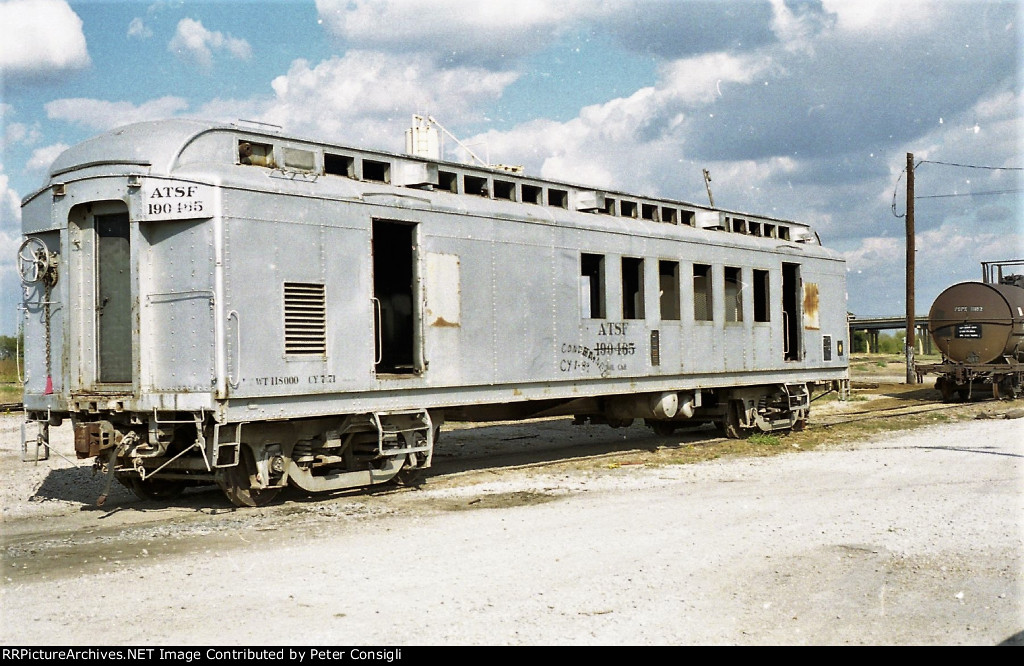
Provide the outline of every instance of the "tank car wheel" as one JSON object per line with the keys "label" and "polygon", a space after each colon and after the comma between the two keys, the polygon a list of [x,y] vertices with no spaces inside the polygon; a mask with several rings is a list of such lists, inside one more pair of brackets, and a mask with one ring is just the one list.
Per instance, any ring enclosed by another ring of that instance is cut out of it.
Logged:
{"label": "tank car wheel", "polygon": [[935,388],[940,392],[943,402],[953,402],[955,398],[955,385],[946,378],[941,376],[936,379]]}
{"label": "tank car wheel", "polygon": [[268,505],[282,489],[278,488],[253,488],[253,477],[256,473],[255,461],[251,449],[243,444],[240,448],[239,461],[237,465],[223,470],[223,474],[218,481],[222,490],[232,504],[239,507],[258,507]]}
{"label": "tank car wheel", "polygon": [[179,496],[186,486],[186,482],[181,480],[155,479],[143,479],[133,474],[125,483],[138,498],[149,501],[160,501],[173,499]]}

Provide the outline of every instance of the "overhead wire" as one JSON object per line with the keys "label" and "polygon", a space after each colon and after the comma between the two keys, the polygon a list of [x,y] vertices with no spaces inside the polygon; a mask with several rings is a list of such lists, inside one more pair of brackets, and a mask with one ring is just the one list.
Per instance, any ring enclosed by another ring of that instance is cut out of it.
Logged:
{"label": "overhead wire", "polygon": [[[958,163],[935,160],[919,160],[914,165],[914,172],[922,164],[932,164],[955,167],[996,171],[1024,171],[1024,167],[1001,167]],[[994,195],[1017,193],[1023,190],[1017,189],[965,193],[958,193],[937,195],[915,196],[915,200],[971,196]],[[899,219],[906,216],[905,212],[901,214],[897,212],[897,200],[899,189],[899,184],[907,170],[904,166],[894,186],[892,208],[893,216]]]}

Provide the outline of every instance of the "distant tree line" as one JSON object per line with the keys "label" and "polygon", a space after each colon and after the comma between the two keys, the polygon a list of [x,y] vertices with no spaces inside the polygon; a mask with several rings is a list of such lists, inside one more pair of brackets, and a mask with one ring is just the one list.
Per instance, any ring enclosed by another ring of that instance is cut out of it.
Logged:
{"label": "distant tree line", "polygon": [[0,360],[13,359],[21,351],[23,355],[24,344],[22,339],[13,336],[2,335],[0,338]]}
{"label": "distant tree line", "polygon": [[[872,353],[893,354],[901,354],[905,352],[906,330],[899,330],[895,334],[881,333],[878,337],[878,349],[871,350]],[[867,352],[867,332],[861,330],[853,331],[853,339],[852,343],[853,353],[863,353]]]}

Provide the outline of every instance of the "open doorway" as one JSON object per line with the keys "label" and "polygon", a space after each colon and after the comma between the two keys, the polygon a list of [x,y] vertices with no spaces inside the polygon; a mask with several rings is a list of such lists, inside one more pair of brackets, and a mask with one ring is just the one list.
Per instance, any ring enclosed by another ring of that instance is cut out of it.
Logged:
{"label": "open doorway", "polygon": [[375,371],[379,374],[413,374],[419,371],[419,360],[416,352],[418,308],[414,295],[415,269],[415,225],[392,221],[374,220],[372,224],[373,280],[373,297],[375,328]]}
{"label": "open doorway", "polygon": [[802,359],[802,324],[800,307],[801,303],[801,288],[800,265],[791,263],[782,263],[782,283],[784,343],[784,361],[797,361]]}

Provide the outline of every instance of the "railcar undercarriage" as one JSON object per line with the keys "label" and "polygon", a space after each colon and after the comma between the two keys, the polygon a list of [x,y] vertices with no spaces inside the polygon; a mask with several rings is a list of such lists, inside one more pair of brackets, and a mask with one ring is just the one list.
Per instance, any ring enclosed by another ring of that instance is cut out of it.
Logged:
{"label": "railcar undercarriage", "polygon": [[[153,414],[144,420],[121,412],[72,416],[76,454],[80,459],[94,458],[94,469],[106,476],[107,484],[97,503],[103,504],[115,479],[142,499],[169,500],[191,486],[217,484],[236,506],[265,506],[289,483],[308,492],[327,492],[387,483],[412,484],[430,464],[443,416],[423,409],[248,424],[215,424],[205,413]],[[48,456],[48,421],[36,421],[38,435],[24,438],[26,454],[33,445],[37,459]]]}
{"label": "railcar undercarriage", "polygon": [[940,364],[920,365],[915,368],[920,383],[926,374],[937,374],[935,387],[940,393],[944,401],[949,402],[957,400],[965,401],[989,396],[998,400],[1003,399],[1012,400],[1024,395],[1024,364],[1011,357],[1004,357],[1003,363],[977,364],[963,364],[946,361]]}
{"label": "railcar undercarriage", "polygon": [[[445,413],[423,409],[251,423],[216,424],[207,412],[152,413],[145,416],[123,412],[75,413],[72,417],[76,455],[81,459],[94,458],[94,469],[106,477],[106,485],[97,502],[103,504],[115,479],[146,500],[170,500],[191,486],[216,484],[236,506],[260,506],[269,503],[288,484],[313,494],[390,483],[413,484],[430,465]],[[741,438],[753,433],[802,429],[810,415],[811,384],[784,384],[653,393],[482,406],[449,410],[453,420],[523,419],[532,416],[575,415],[575,422],[627,427],[640,418],[659,435],[668,435],[681,427],[711,422],[728,438]],[[34,413],[28,423],[37,425],[38,433],[25,439],[26,460],[34,445],[36,459],[48,451],[48,427],[61,421]]]}

